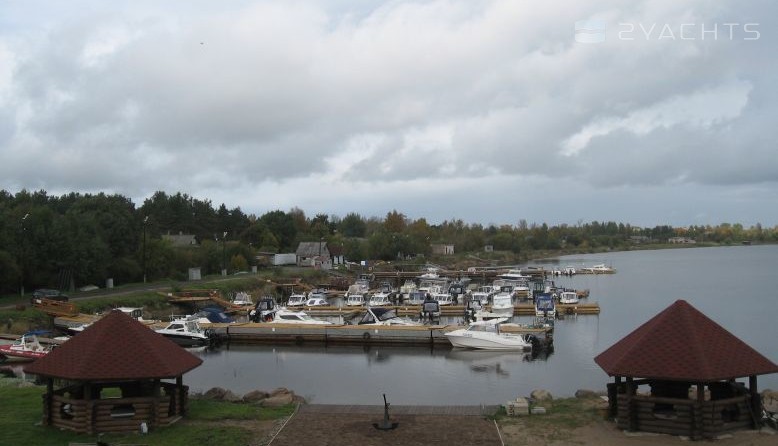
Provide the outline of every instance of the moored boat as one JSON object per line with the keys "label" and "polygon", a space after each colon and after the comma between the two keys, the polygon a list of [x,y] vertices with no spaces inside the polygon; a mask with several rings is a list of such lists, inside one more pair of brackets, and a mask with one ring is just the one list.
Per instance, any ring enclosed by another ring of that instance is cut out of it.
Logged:
{"label": "moored boat", "polygon": [[212,331],[209,329],[203,329],[198,322],[198,318],[189,316],[185,318],[175,319],[163,328],[156,329],[155,331],[176,343],[182,346],[199,346],[209,344],[212,338]]}
{"label": "moored boat", "polygon": [[50,333],[48,330],[36,330],[25,333],[16,341],[10,344],[0,345],[0,362],[9,361],[32,361],[42,357],[49,353],[53,347],[50,345],[43,345],[38,338],[39,336]]}
{"label": "moored boat", "polygon": [[508,319],[506,318],[485,321],[480,321],[472,323],[466,328],[458,329],[444,334],[454,347],[490,350],[514,350],[518,351],[531,350],[532,344],[526,335],[521,334],[504,332],[500,330],[500,324]]}

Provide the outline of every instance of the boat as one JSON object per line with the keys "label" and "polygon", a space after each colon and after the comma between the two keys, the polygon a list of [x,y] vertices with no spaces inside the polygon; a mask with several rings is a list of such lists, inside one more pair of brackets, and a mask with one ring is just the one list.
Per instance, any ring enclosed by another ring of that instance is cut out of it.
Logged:
{"label": "boat", "polygon": [[254,308],[248,313],[248,317],[251,322],[269,322],[274,319],[277,309],[275,301],[272,297],[266,297],[259,300]]}
{"label": "boat", "polygon": [[416,284],[413,280],[407,279],[404,283],[400,288],[399,291],[402,299],[407,302],[410,297],[410,293],[419,290]]}
{"label": "boat", "polygon": [[500,289],[500,291],[492,297],[492,301],[491,312],[510,317],[514,315],[513,292],[513,288],[509,285],[503,285]]}
{"label": "boat", "polygon": [[483,285],[476,290],[471,293],[471,300],[477,300],[483,304],[487,303],[491,300],[495,293],[499,291],[499,288],[497,288],[492,285]]}
{"label": "boat", "polygon": [[243,291],[235,293],[231,301],[232,304],[238,306],[254,306],[254,303],[251,297],[251,295]]}
{"label": "boat", "polygon": [[288,307],[300,307],[304,306],[308,299],[306,295],[301,293],[294,293],[290,295],[286,305]]}
{"label": "boat", "polygon": [[503,314],[494,313],[487,311],[485,307],[486,301],[482,301],[474,298],[467,301],[465,308],[465,316],[464,318],[466,323],[500,318],[506,316]]}
{"label": "boat", "polygon": [[423,325],[406,318],[402,318],[396,315],[395,309],[383,307],[368,307],[366,311],[358,323],[358,325],[389,326],[418,326]]}
{"label": "boat", "polygon": [[227,315],[222,308],[218,307],[206,307],[202,309],[193,315],[198,318],[198,323],[234,323],[235,319]]}
{"label": "boat", "polygon": [[12,343],[0,345],[0,362],[11,361],[33,361],[46,355],[52,350],[53,345],[44,345],[40,343],[39,336],[50,333],[50,331],[44,330],[34,330],[23,334],[19,339]]}
{"label": "boat", "polygon": [[564,291],[559,294],[559,304],[578,304],[579,300],[578,293],[573,291]]}
{"label": "boat", "polygon": [[538,294],[535,298],[535,307],[536,317],[555,318],[556,314],[555,304],[552,295],[547,293]]}
{"label": "boat", "polygon": [[532,277],[523,274],[520,270],[511,269],[506,272],[497,275],[496,278],[509,281],[515,281],[528,280]]}
{"label": "boat", "polygon": [[365,305],[365,295],[360,293],[355,293],[347,296],[346,299],[346,306],[354,307],[358,306],[360,307]]}
{"label": "boat", "polygon": [[500,330],[500,323],[507,321],[507,317],[499,319],[473,322],[468,327],[455,330],[445,333],[445,335],[454,347],[489,350],[509,350],[522,351],[531,350],[532,344],[528,339],[526,335],[514,333],[507,333]]}
{"label": "boat", "polygon": [[285,308],[279,308],[274,314],[273,319],[268,322],[273,323],[295,324],[318,325],[332,325],[332,322],[323,320],[315,319],[303,311],[292,311]]}
{"label": "boat", "polygon": [[613,273],[616,271],[611,267],[609,267],[604,264],[598,264],[590,267],[585,267],[581,268],[581,271],[593,274],[604,274]]}
{"label": "boat", "polygon": [[329,303],[326,298],[320,297],[312,297],[314,298],[309,298],[305,303],[305,307],[314,307],[329,306]]}
{"label": "boat", "polygon": [[368,303],[369,306],[388,306],[393,304],[390,300],[390,294],[383,291],[379,291],[370,296]]}
{"label": "boat", "polygon": [[409,292],[404,302],[405,305],[421,305],[425,299],[426,294],[423,291],[416,290]]}
{"label": "boat", "polygon": [[213,332],[209,329],[204,329],[199,325],[198,318],[191,316],[184,318],[177,318],[171,321],[168,325],[163,328],[155,329],[156,332],[166,337],[176,343],[182,346],[200,346],[210,344]]}
{"label": "boat", "polygon": [[[143,307],[117,307],[110,310],[111,311],[119,311],[146,325],[156,324],[160,322],[160,320],[152,319],[145,319],[143,316]],[[67,330],[73,335],[78,334],[95,322],[91,321],[68,327]]]}

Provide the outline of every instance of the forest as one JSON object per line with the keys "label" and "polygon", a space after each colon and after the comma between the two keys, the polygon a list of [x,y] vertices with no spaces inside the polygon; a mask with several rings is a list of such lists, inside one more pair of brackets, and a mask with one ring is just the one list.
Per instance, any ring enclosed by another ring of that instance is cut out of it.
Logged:
{"label": "forest", "polygon": [[[610,221],[552,225],[518,220],[515,225],[481,225],[454,219],[437,224],[428,223],[425,218],[411,219],[395,209],[382,217],[364,216],[355,211],[343,216],[317,214],[309,217],[299,208],[271,211],[259,216],[245,213],[238,207],[232,209],[180,193],[172,195],[159,191],[138,206],[122,195],[72,193],[53,197],[45,191],[21,191],[15,194],[2,190],[0,194],[0,293],[9,294],[41,287],[65,289],[91,284],[102,286],[109,277],[118,284],[165,279],[185,280],[189,267],[200,266],[204,275],[217,274],[224,268],[230,273],[247,270],[256,263],[257,253],[294,252],[301,241],[325,241],[330,246],[340,246],[347,261],[430,258],[432,245],[438,243],[453,244],[458,255],[469,253],[483,255],[486,245],[517,260],[531,258],[538,252],[567,253],[630,249],[638,245],[667,243],[672,236],[707,244],[771,243],[778,241],[778,227],[762,228],[760,224],[747,228],[737,223],[722,223],[715,226],[670,227],[666,225],[644,228]],[[188,248],[178,248],[165,235],[192,234],[196,243]]]}

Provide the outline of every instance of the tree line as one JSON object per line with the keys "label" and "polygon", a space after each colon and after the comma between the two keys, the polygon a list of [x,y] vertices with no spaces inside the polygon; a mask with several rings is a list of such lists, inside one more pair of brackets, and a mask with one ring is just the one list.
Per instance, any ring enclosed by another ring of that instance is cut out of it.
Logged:
{"label": "tree line", "polygon": [[[246,270],[256,263],[257,253],[294,252],[301,241],[321,241],[339,249],[348,260],[392,260],[431,255],[431,245],[438,243],[453,244],[457,253],[482,253],[488,244],[496,251],[528,255],[537,251],[587,252],[602,249],[624,249],[637,243],[662,243],[673,237],[711,243],[778,242],[778,227],[764,229],[759,224],[745,229],[741,224],[722,223],[716,226],[693,226],[678,228],[666,225],[644,228],[609,221],[553,225],[530,223],[521,219],[514,225],[483,225],[455,219],[432,225],[425,218],[411,219],[394,209],[383,217],[366,217],[354,212],[342,216],[319,214],[309,217],[299,208],[271,211],[259,216],[245,213],[238,207],[232,209],[180,193],[172,195],[159,191],[138,206],[122,195],[69,193],[61,196],[48,195],[45,191],[21,191],[15,194],[2,190],[0,194],[0,293],[12,293],[42,287],[70,288],[91,284],[102,286],[107,278],[123,283],[169,278],[185,280],[189,266],[200,266],[205,274],[215,274],[225,268],[229,273]],[[167,235],[193,234],[197,244],[188,248],[176,247]]]}

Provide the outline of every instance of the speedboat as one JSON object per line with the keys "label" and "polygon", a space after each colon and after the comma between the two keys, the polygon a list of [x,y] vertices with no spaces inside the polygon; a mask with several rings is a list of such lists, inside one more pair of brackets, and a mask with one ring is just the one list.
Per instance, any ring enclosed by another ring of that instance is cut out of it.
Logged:
{"label": "speedboat", "polygon": [[288,307],[301,307],[305,305],[307,298],[305,294],[299,293],[294,293],[290,295],[286,305]]}
{"label": "speedboat", "polygon": [[222,308],[216,307],[206,307],[202,309],[193,315],[198,318],[198,323],[234,323],[236,320],[232,317],[227,315]]}
{"label": "speedboat", "polygon": [[370,297],[368,305],[371,306],[388,306],[393,304],[390,300],[390,294],[386,292],[382,291],[378,291],[371,296]]}
{"label": "speedboat", "polygon": [[484,304],[490,300],[499,288],[496,289],[493,285],[483,285],[476,290],[471,293],[471,300],[477,300],[483,304]]}
{"label": "speedboat", "polygon": [[182,346],[199,346],[209,344],[211,340],[213,332],[209,329],[203,329],[200,325],[197,317],[189,316],[189,317],[172,320],[168,325],[163,328],[157,329],[155,331]]}
{"label": "speedboat", "polygon": [[254,303],[251,297],[251,295],[243,291],[235,293],[231,301],[232,304],[238,306],[254,306]]}
{"label": "speedboat", "polygon": [[350,294],[346,299],[346,305],[352,307],[357,306],[362,307],[365,303],[365,298],[363,294],[356,293],[354,294]]}
{"label": "speedboat", "polygon": [[512,287],[508,286],[502,286],[500,292],[496,294],[492,297],[492,301],[491,312],[505,316],[513,316],[514,312],[513,295]]}
{"label": "speedboat", "polygon": [[383,307],[368,307],[366,311],[358,323],[358,325],[369,325],[392,326],[420,326],[421,324],[406,318],[402,318],[397,315],[394,309]]}
{"label": "speedboat", "polygon": [[559,294],[559,304],[579,304],[579,298],[577,293],[573,291],[564,291]]}
{"label": "speedboat", "polygon": [[329,302],[325,298],[321,297],[312,297],[314,298],[310,298],[305,302],[305,306],[309,308],[311,307],[315,307],[328,306]]}
{"label": "speedboat", "polygon": [[556,312],[554,301],[552,295],[547,293],[539,294],[535,297],[535,305],[536,317],[555,318]]}
{"label": "speedboat", "polygon": [[410,292],[409,292],[405,300],[404,304],[409,305],[421,305],[425,299],[425,293],[422,291],[415,290]]}
{"label": "speedboat", "polygon": [[52,347],[40,343],[38,336],[50,333],[48,330],[36,330],[25,333],[16,341],[11,344],[0,345],[0,363],[7,360],[24,361],[32,361],[42,357],[49,353]]}
{"label": "speedboat", "polygon": [[333,322],[316,319],[302,311],[293,311],[283,308],[279,308],[275,313],[273,319],[269,322],[271,323],[300,324],[319,325],[332,325]]}
{"label": "speedboat", "polygon": [[500,331],[500,323],[507,321],[507,317],[493,320],[473,322],[466,328],[458,329],[444,334],[454,347],[468,348],[490,350],[514,350],[518,351],[531,350],[532,345],[525,335],[514,333],[508,333]]}

